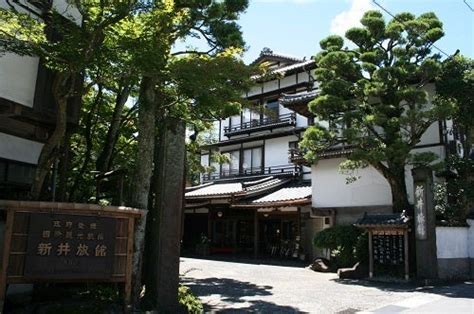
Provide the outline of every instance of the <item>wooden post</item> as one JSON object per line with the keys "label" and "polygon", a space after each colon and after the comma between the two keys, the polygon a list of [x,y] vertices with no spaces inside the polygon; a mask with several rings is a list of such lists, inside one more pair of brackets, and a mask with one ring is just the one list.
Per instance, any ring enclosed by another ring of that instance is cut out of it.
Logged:
{"label": "wooden post", "polygon": [[409,247],[408,231],[406,230],[404,230],[404,257],[405,275],[405,279],[408,280],[409,280]]}
{"label": "wooden post", "polygon": [[254,216],[254,258],[257,258],[259,253],[259,247],[258,249],[259,243],[258,224],[258,211],[259,210],[255,209]]}
{"label": "wooden post", "polygon": [[4,245],[2,255],[2,261],[0,277],[0,314],[4,314],[4,304],[6,295],[8,268],[10,252],[11,240],[13,228],[14,216],[14,211],[10,209],[7,212],[7,216],[6,220],[4,236]]}
{"label": "wooden post", "polygon": [[373,278],[374,270],[373,250],[372,232],[370,229],[368,232],[369,250],[369,278]]}
{"label": "wooden post", "polygon": [[126,268],[125,289],[124,293],[125,313],[130,313],[132,309],[131,303],[132,283],[132,270],[133,256],[134,234],[134,217],[128,218],[127,253]]}

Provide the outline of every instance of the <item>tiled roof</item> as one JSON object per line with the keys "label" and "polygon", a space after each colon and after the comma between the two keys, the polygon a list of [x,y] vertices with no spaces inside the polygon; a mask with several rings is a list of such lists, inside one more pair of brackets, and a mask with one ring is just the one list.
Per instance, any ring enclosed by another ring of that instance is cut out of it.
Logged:
{"label": "tiled roof", "polygon": [[274,58],[286,60],[292,62],[301,62],[305,59],[303,59],[299,57],[291,56],[286,54],[276,53],[272,51],[272,50],[268,48],[264,48],[260,53],[259,57],[250,64],[255,64],[266,58]]}
{"label": "tiled roof", "polygon": [[[306,60],[308,61],[304,61],[296,63],[273,70],[271,70],[269,74],[282,74],[290,71],[295,70],[309,66],[315,64],[315,60]],[[261,75],[254,75],[250,78],[254,80],[264,79],[265,77]]]}
{"label": "tiled roof", "polygon": [[308,60],[306,61],[305,61],[297,63],[291,65],[276,69],[277,70],[272,71],[272,73],[281,73],[296,69],[304,67],[308,65],[314,64],[316,62],[313,60]]}
{"label": "tiled roof", "polygon": [[215,184],[211,185],[185,193],[185,197],[198,197],[203,196],[224,195],[228,195],[237,193],[244,192],[243,188],[241,183],[224,183],[222,184]]}
{"label": "tiled roof", "polygon": [[405,211],[401,213],[391,214],[370,214],[364,213],[364,216],[358,220],[355,224],[356,226],[367,227],[385,226],[394,227],[402,227],[406,226],[409,220],[409,216],[406,216]]}
{"label": "tiled roof", "polygon": [[288,201],[301,200],[308,199],[312,194],[312,190],[311,186],[301,186],[297,187],[289,187],[280,189],[270,194],[258,199],[253,201],[252,204],[265,203],[275,203],[284,201]]}
{"label": "tiled roof", "polygon": [[191,199],[195,198],[212,197],[235,195],[237,194],[241,196],[251,195],[273,189],[290,181],[291,180],[270,176],[260,179],[252,181],[233,183],[204,184],[200,186],[194,187],[194,189],[186,192],[184,197]]}
{"label": "tiled roof", "polygon": [[305,91],[293,94],[287,94],[283,93],[279,100],[279,101],[282,105],[286,105],[298,103],[303,102],[308,102],[312,100],[317,96],[318,92],[317,90],[312,90],[314,91]]}
{"label": "tiled roof", "polygon": [[246,191],[250,193],[251,192],[256,192],[258,191],[270,189],[281,185],[286,183],[290,181],[291,180],[286,179],[277,178],[257,184],[246,188]]}

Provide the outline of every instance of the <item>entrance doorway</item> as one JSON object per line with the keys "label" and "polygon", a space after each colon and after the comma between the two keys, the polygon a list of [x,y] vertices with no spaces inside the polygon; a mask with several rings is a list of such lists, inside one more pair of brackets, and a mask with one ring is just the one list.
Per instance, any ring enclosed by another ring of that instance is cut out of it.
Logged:
{"label": "entrance doorway", "polygon": [[287,215],[289,216],[277,217],[261,217],[259,220],[259,250],[261,255],[265,255],[271,257],[292,257],[298,253],[299,243],[300,238],[299,234],[298,215]]}

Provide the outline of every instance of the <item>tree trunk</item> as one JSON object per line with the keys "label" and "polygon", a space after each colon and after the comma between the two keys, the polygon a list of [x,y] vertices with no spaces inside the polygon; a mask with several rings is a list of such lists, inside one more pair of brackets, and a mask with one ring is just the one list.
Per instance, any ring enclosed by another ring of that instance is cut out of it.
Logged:
{"label": "tree trunk", "polygon": [[102,87],[100,84],[99,86],[97,94],[85,120],[85,134],[86,150],[83,157],[83,162],[80,169],[76,174],[74,181],[69,194],[69,202],[75,201],[75,194],[79,184],[80,180],[82,180],[85,172],[90,161],[93,147],[92,136],[93,119],[99,106],[99,104],[102,99]]}
{"label": "tree trunk", "polygon": [[[147,209],[151,178],[153,170],[154,142],[155,138],[156,104],[157,99],[155,90],[156,80],[149,77],[144,77],[141,82],[139,99],[138,120],[138,154],[136,160],[136,167],[134,177],[134,188],[132,192],[132,206],[142,209]],[[141,280],[142,258],[145,240],[145,232],[146,220],[142,219],[135,228],[134,245],[134,252],[132,276],[133,286],[133,299],[135,304],[139,300],[141,289]]]}
{"label": "tree trunk", "polygon": [[184,184],[185,140],[185,129],[184,122],[174,118],[166,118],[160,133],[160,150],[158,154],[157,167],[154,175],[155,183],[155,205],[150,214],[148,226],[146,244],[148,261],[155,261],[146,263],[146,298],[152,301],[154,305],[158,307],[160,311],[167,313],[178,313],[178,302],[177,298],[179,281],[179,263]]}
{"label": "tree trunk", "polygon": [[73,76],[65,74],[59,73],[55,78],[53,86],[53,93],[57,108],[55,129],[42,148],[39,158],[35,174],[31,188],[30,197],[33,200],[38,200],[40,199],[44,181],[47,175],[50,170],[55,158],[55,152],[63,139],[66,132],[67,124],[67,104],[70,93],[63,90],[68,88],[67,86],[68,79],[71,78],[71,89],[75,86]]}
{"label": "tree trunk", "polygon": [[410,211],[410,205],[408,199],[406,184],[405,179],[405,173],[404,166],[395,166],[389,164],[389,175],[386,177],[389,183],[391,188],[392,196],[393,212],[397,212],[397,213],[401,212],[405,210]]}
{"label": "tree trunk", "polygon": [[125,86],[117,93],[115,105],[112,119],[111,124],[108,130],[102,151],[97,159],[96,164],[96,168],[98,171],[105,172],[109,171],[111,167],[111,162],[112,156],[116,142],[118,137],[118,133],[120,128],[121,118],[125,103],[126,103],[129,97],[131,89],[131,84]]}
{"label": "tree trunk", "polygon": [[61,148],[59,167],[58,185],[56,201],[60,202],[65,202],[66,200],[68,177],[68,172],[70,165],[70,144],[71,132],[66,132],[65,139]]}

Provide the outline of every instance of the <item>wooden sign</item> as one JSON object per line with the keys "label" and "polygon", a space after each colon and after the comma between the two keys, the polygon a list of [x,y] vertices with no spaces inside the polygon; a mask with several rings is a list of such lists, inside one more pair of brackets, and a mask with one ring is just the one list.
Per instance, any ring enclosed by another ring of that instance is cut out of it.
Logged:
{"label": "wooden sign", "polygon": [[131,297],[131,286],[134,230],[136,219],[143,217],[144,211],[133,208],[109,206],[101,206],[93,204],[5,201],[0,200],[0,209],[7,212],[6,218],[2,266],[0,274],[0,314],[2,310],[7,285],[11,283],[62,282],[107,282],[122,283],[125,307],[126,311],[130,311]]}
{"label": "wooden sign", "polygon": [[106,279],[112,277],[113,262],[115,250],[115,219],[111,218],[31,213],[28,231],[27,250],[24,273],[25,277],[33,279],[46,278],[77,279],[95,279],[99,278]]}

